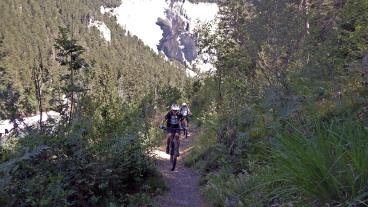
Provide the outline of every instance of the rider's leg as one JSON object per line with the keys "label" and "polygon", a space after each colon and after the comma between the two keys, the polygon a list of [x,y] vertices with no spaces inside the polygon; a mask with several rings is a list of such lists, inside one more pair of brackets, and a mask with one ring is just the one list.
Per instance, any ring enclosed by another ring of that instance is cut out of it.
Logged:
{"label": "rider's leg", "polygon": [[166,149],[166,153],[169,154],[169,147],[172,135],[172,134],[170,131],[168,134],[167,132],[166,138],[167,142]]}
{"label": "rider's leg", "polygon": [[182,122],[183,124],[183,126],[184,128],[188,128],[188,124],[186,118],[184,118]]}
{"label": "rider's leg", "polygon": [[[189,126],[188,119],[186,116],[186,119],[185,117],[183,121],[184,125],[184,126],[186,130],[187,136],[189,132]],[[184,135],[185,137],[185,134]]]}

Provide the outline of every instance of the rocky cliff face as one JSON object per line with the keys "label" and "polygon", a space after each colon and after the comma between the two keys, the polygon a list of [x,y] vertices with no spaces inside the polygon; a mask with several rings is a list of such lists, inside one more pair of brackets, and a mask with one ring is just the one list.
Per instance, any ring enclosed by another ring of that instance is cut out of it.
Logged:
{"label": "rocky cliff face", "polygon": [[166,56],[170,59],[174,59],[186,65],[190,65],[197,57],[195,43],[192,36],[190,32],[190,27],[193,27],[190,20],[185,12],[185,10],[183,7],[183,2],[174,1],[173,3],[172,1],[169,8],[166,12],[166,19],[158,18],[157,25],[159,25],[163,32],[163,36],[159,43],[158,48],[157,46],[158,51],[163,51]]}
{"label": "rocky cliff face", "polygon": [[195,42],[192,35],[194,29],[198,24],[210,21],[214,19],[218,11],[218,6],[214,3],[192,3],[187,0],[122,0],[122,4],[118,8],[110,9],[102,8],[101,11],[108,11],[117,17],[118,23],[130,34],[135,35],[143,41],[148,46],[157,53],[164,53],[167,58],[178,61],[191,68],[197,57]]}

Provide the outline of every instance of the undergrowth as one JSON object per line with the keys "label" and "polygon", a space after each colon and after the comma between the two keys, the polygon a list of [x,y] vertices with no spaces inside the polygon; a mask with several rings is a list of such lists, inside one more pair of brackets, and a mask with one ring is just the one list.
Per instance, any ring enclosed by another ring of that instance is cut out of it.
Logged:
{"label": "undergrowth", "polygon": [[[0,206],[7,206],[144,206],[153,205],[153,197],[166,189],[165,185],[161,176],[157,171],[150,156],[151,145],[151,136],[155,136],[155,132],[151,130],[151,122],[145,117],[140,115],[141,111],[134,108],[123,108],[124,105],[115,105],[115,109],[108,112],[104,111],[101,117],[100,110],[95,110],[92,117],[80,118],[71,125],[60,125],[51,134],[44,131],[34,130],[21,139],[17,138],[17,142],[11,147],[7,147],[8,151],[2,154],[2,162],[0,166]],[[124,117],[132,117],[131,121]]]}
{"label": "undergrowth", "polygon": [[[237,133],[235,138],[231,145],[219,141],[216,125],[217,121],[204,123],[199,138],[193,151],[185,160],[186,165],[196,167],[202,174],[201,183],[203,196],[212,206],[357,206],[368,206],[367,184],[368,180],[367,152],[368,142],[368,129],[358,116],[351,116],[358,113],[354,109],[349,113],[341,111],[339,106],[331,111],[317,116],[313,115],[301,117],[297,119],[282,119],[278,125],[271,122],[263,124],[267,131],[271,129],[273,133],[266,132],[261,136],[256,136],[248,131]],[[252,129],[261,123],[256,120],[247,129]],[[217,120],[217,117],[207,117],[207,119]],[[229,136],[224,138],[229,140]]]}

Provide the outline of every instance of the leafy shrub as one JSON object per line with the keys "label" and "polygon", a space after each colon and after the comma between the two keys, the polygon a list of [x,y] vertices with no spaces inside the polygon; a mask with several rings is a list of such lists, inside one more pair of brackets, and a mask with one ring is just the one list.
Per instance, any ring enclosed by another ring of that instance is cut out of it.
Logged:
{"label": "leafy shrub", "polygon": [[16,139],[12,136],[5,138],[2,142],[0,146],[0,164],[10,159],[15,156],[13,152],[14,151],[17,149],[18,141],[17,139]]}
{"label": "leafy shrub", "polygon": [[334,205],[351,205],[355,206],[368,204],[367,188],[368,176],[368,154],[367,150],[368,146],[368,130],[357,121],[346,120],[348,121],[335,120],[328,124],[317,122],[308,127],[309,131],[299,127],[291,132],[280,133],[278,145],[273,148],[275,159],[274,169],[278,180],[283,180],[285,185],[282,189],[295,189],[307,197],[311,203],[316,201],[321,205],[327,203]]}
{"label": "leafy shrub", "polygon": [[0,184],[3,188],[0,194],[0,206],[113,206],[130,205],[137,206],[149,204],[151,196],[164,189],[162,180],[155,170],[152,161],[147,152],[150,145],[145,134],[145,126],[149,121],[149,115],[142,115],[142,111],[136,109],[136,105],[129,107],[118,102],[112,101],[107,108],[104,104],[90,103],[84,108],[90,116],[80,117],[70,126],[61,125],[51,133],[33,132],[26,137],[20,140],[18,157],[9,160],[0,165]]}
{"label": "leafy shrub", "polygon": [[[306,128],[315,130],[307,135],[303,134],[306,130],[293,131],[292,135],[288,132],[282,135],[279,142],[272,142],[272,146],[267,142],[255,142],[251,139],[247,149],[243,148],[245,154],[238,154],[239,162],[228,156],[226,162],[220,162],[216,171],[208,171],[202,181],[202,191],[207,201],[213,206],[286,206],[290,205],[299,206],[347,205],[355,206],[366,204],[367,167],[363,160],[366,160],[368,155],[365,151],[368,142],[363,138],[367,137],[367,130],[356,122],[345,122],[341,123],[337,121],[330,125],[315,124],[314,128],[310,125]],[[196,162],[202,165],[210,163],[214,160],[220,161],[219,154],[224,158],[226,151],[222,152],[211,150],[214,154],[206,152],[209,156],[202,156]],[[355,124],[359,129],[354,128]],[[271,152],[266,149],[271,148]],[[241,170],[239,173],[236,169]]]}
{"label": "leafy shrub", "polygon": [[[225,170],[222,170],[218,173],[213,174],[209,174],[206,178],[206,184],[202,187],[202,191],[205,198],[212,206],[222,207],[227,206],[235,206],[239,207],[252,206],[271,206],[280,202],[280,200],[273,199],[275,192],[267,185],[265,181],[267,176],[270,172],[270,168],[265,168],[255,174],[251,175],[245,170],[238,174],[232,174]],[[295,206],[301,206],[300,204]]]}
{"label": "leafy shrub", "polygon": [[[197,164],[203,160],[203,158],[208,157],[205,155],[213,150],[214,150],[217,141],[216,138],[216,128],[217,120],[209,114],[207,114],[207,115],[203,117],[199,117],[196,124],[202,123],[202,127],[197,139],[193,140],[195,141],[194,147],[195,146],[189,155],[185,157],[184,161],[186,166],[193,166]],[[204,167],[202,166],[197,165],[198,169]]]}
{"label": "leafy shrub", "polygon": [[166,85],[161,88],[159,92],[159,98],[160,96],[159,105],[162,106],[169,106],[179,100],[182,96],[181,97],[181,92],[178,88],[170,86],[171,85]]}
{"label": "leafy shrub", "polygon": [[[19,161],[12,170],[10,183],[5,188],[2,195],[2,200],[5,200],[4,205],[17,206],[51,206],[99,206],[104,205],[110,200],[116,199],[121,203],[126,203],[128,199],[127,195],[140,191],[140,185],[142,185],[145,177],[147,177],[152,166],[140,145],[138,137],[115,137],[108,140],[99,147],[92,146],[87,137],[82,136],[80,133],[72,133],[66,137],[60,137],[32,159],[28,159]],[[39,139],[39,137],[35,137],[32,139]]]}

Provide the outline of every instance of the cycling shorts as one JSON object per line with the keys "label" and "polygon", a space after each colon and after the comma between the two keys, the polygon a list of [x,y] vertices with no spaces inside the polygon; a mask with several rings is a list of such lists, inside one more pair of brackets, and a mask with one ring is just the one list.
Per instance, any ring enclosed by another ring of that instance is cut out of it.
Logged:
{"label": "cycling shorts", "polygon": [[168,133],[176,133],[180,134],[180,128],[167,128],[166,131]]}

